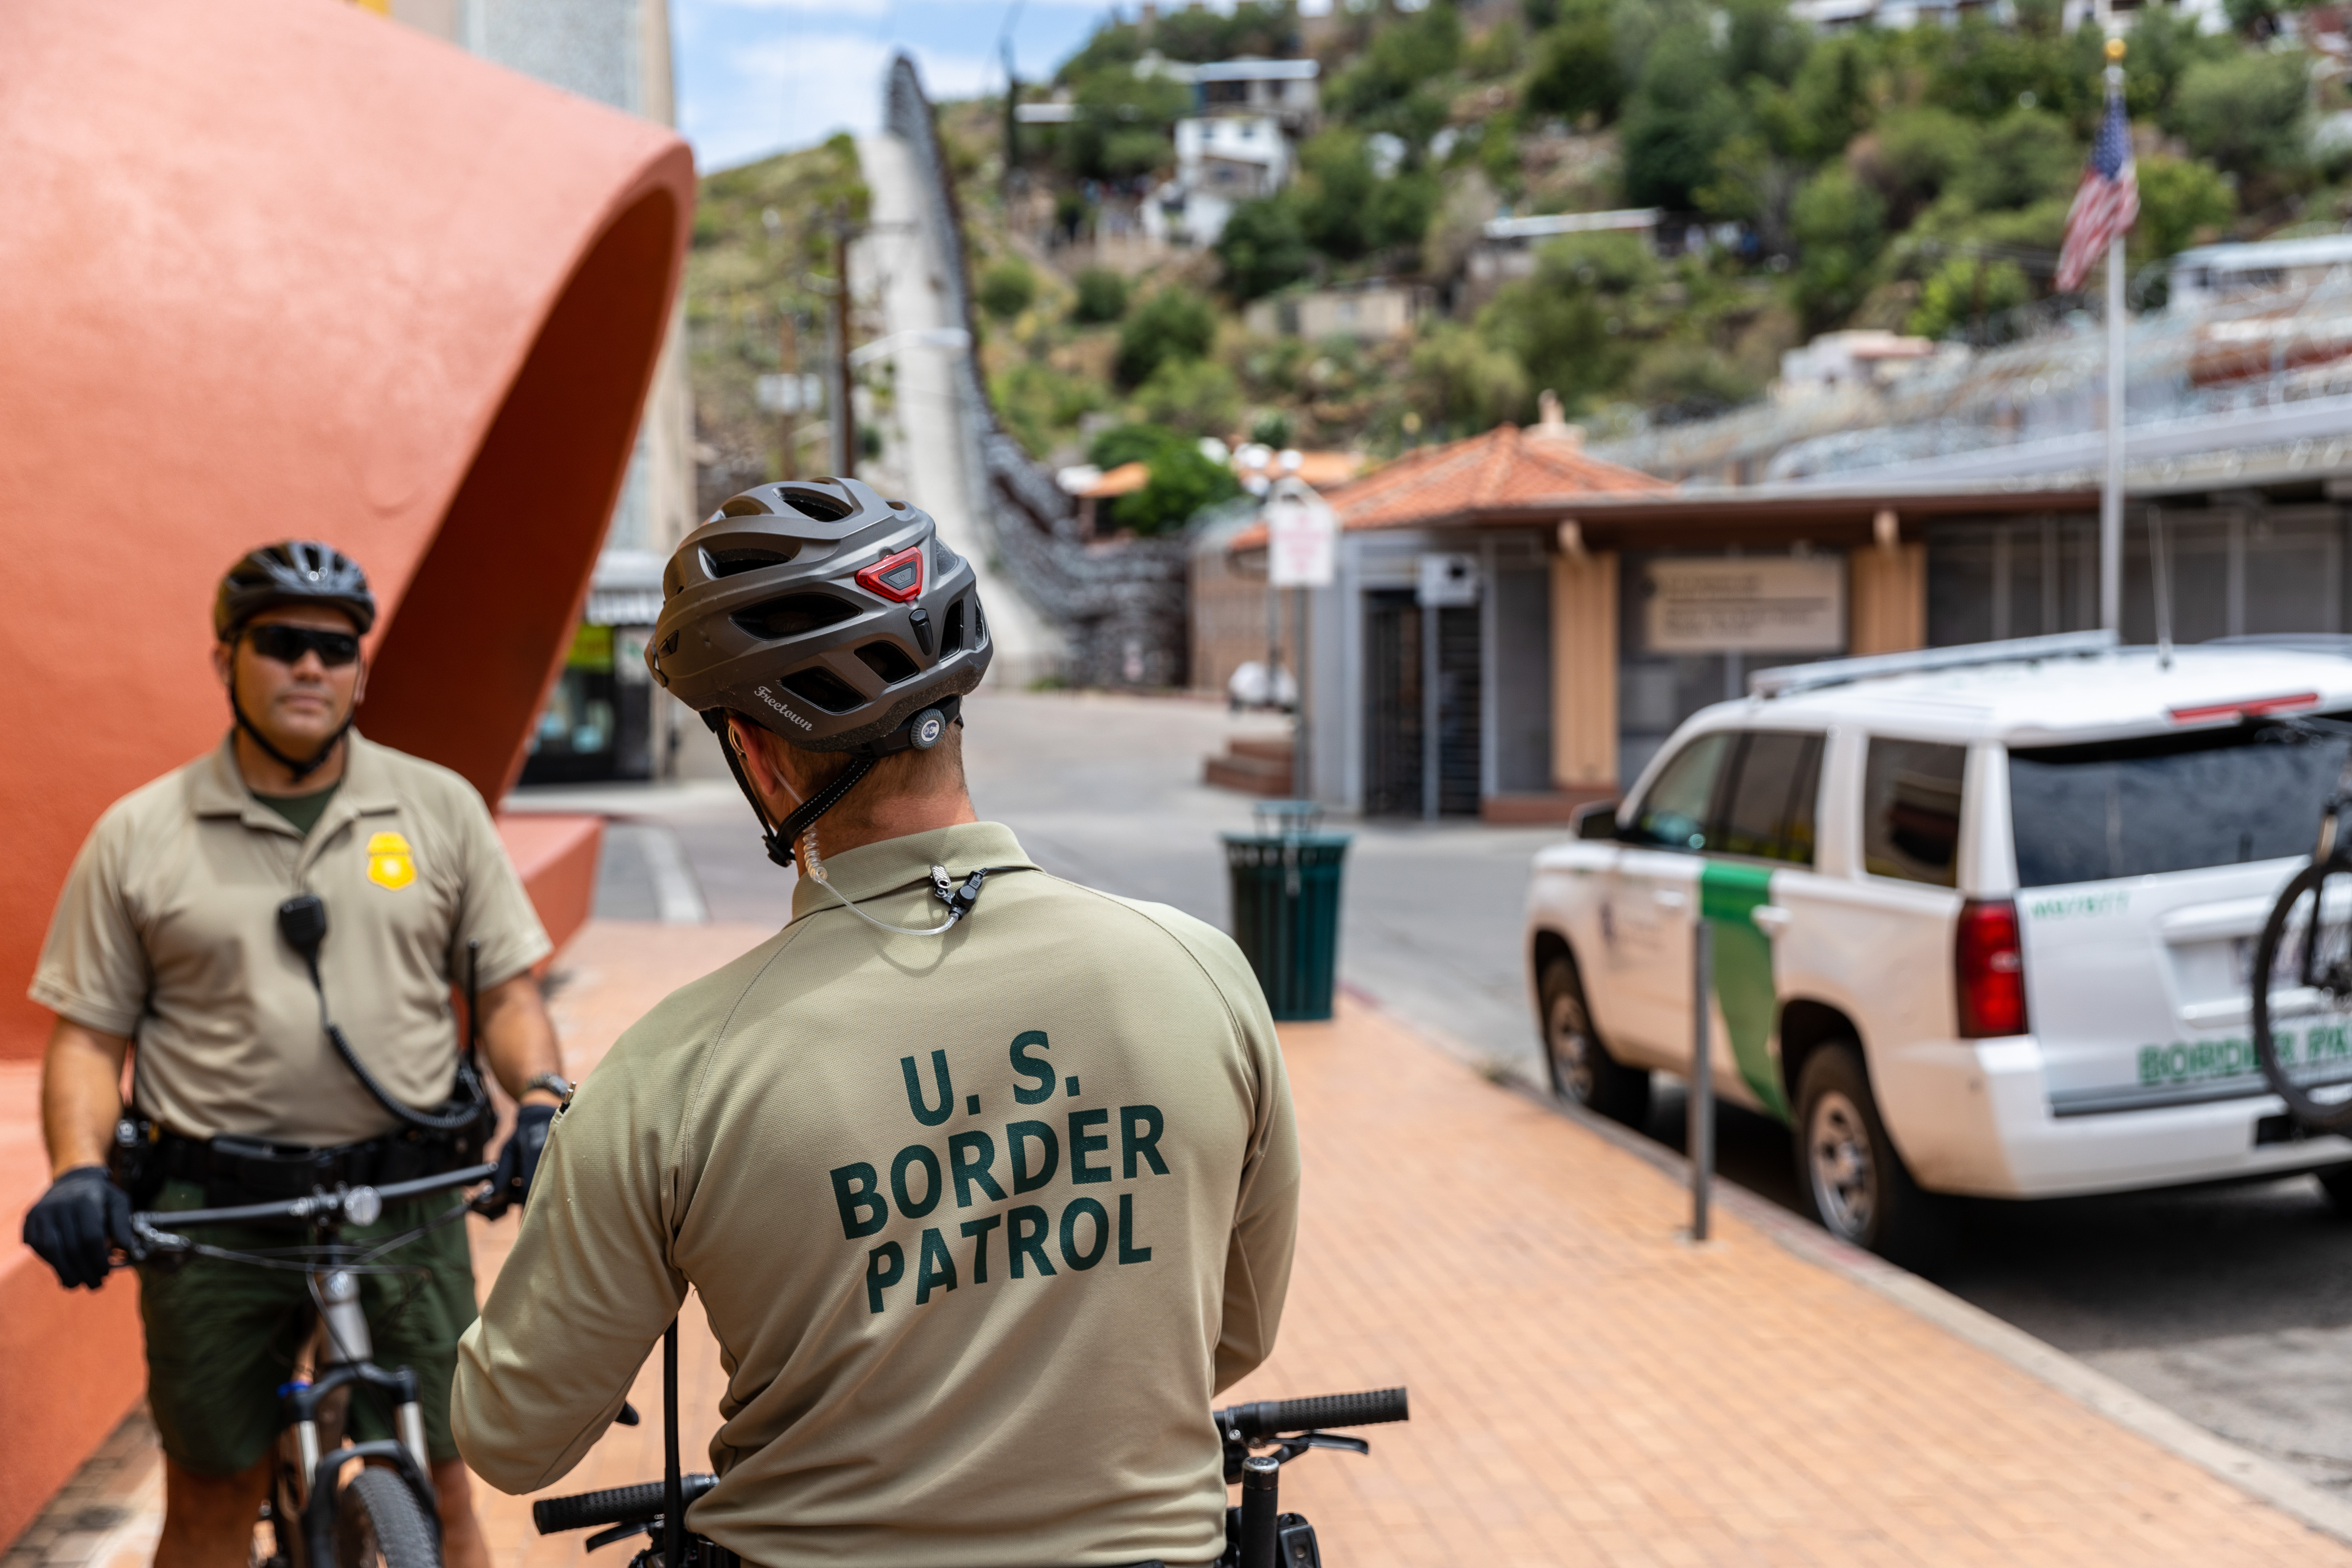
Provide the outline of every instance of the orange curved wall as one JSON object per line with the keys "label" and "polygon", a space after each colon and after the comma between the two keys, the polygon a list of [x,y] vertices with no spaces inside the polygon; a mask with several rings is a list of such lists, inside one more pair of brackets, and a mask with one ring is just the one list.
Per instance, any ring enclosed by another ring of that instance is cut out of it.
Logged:
{"label": "orange curved wall", "polygon": [[58,889],[87,829],[111,799],[219,742],[227,716],[207,662],[211,585],[239,550],[286,534],[323,536],[362,560],[385,606],[362,726],[373,737],[457,767],[494,801],[518,771],[528,730],[556,672],[622,479],[679,273],[694,188],[688,151],[671,132],[525,79],[332,0],[132,0],[129,4],[0,5],[0,159],[9,191],[0,240],[0,1058],[37,1056],[50,1019],[23,997]]}

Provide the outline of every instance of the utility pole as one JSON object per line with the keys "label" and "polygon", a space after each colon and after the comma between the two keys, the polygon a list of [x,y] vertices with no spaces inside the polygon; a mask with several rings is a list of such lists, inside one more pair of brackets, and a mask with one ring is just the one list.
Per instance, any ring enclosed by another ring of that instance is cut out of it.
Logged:
{"label": "utility pole", "polygon": [[800,374],[797,311],[788,309],[780,311],[779,331],[779,361],[783,395],[779,398],[782,452],[781,479],[797,479],[797,413],[802,384]]}
{"label": "utility pole", "polygon": [[851,283],[848,260],[851,228],[846,200],[836,200],[831,217],[834,244],[835,288],[830,364],[830,426],[833,474],[843,479],[854,478],[856,452],[856,422],[850,374],[850,323]]}

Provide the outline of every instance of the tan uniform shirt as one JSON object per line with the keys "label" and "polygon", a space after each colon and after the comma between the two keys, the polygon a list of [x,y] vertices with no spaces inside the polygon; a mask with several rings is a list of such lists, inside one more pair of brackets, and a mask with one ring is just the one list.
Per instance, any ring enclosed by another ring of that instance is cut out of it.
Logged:
{"label": "tan uniform shirt", "polygon": [[440,1105],[451,1092],[459,1047],[450,987],[462,983],[467,941],[479,939],[478,982],[486,988],[515,976],[551,950],[480,796],[456,773],[364,740],[352,731],[342,784],[307,839],[246,787],[228,743],[115,802],[89,833],[61,893],[29,995],[80,1026],[136,1041],[138,1108],[173,1131],[194,1138],[232,1134],[315,1147],[364,1140],[398,1125],[333,1052],[321,1029],[319,997],[301,959],[278,931],[277,907],[301,891],[318,894],[329,915],[320,968],[332,1018],[388,1092],[419,1110]]}
{"label": "tan uniform shirt", "polygon": [[[791,926],[747,955],[672,995],[624,1036],[558,1118],[519,1237],[482,1316],[461,1342],[452,1422],[467,1463],[497,1487],[519,1493],[562,1478],[599,1437],[689,1283],[699,1292],[730,1380],[711,1457],[723,1479],[689,1514],[692,1527],[766,1568],[845,1563],[907,1567],[1210,1562],[1223,1551],[1223,1484],[1211,1400],[1269,1353],[1288,1280],[1299,1171],[1290,1099],[1276,1035],[1255,979],[1228,938],[1176,910],[1108,897],[1028,868],[992,876],[973,913],[946,939],[885,935],[802,879]],[[1007,828],[979,823],[868,845],[826,862],[834,886],[892,925],[936,926],[928,869],[1030,865]]]}

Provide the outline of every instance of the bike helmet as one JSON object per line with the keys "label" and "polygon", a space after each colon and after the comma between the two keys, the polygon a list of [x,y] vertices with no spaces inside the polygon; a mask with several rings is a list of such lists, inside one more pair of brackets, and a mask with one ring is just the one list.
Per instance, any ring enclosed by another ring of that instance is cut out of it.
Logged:
{"label": "bike helmet", "polygon": [[[987,669],[992,651],[971,565],[940,540],[932,518],[902,500],[887,500],[856,479],[815,479],[762,485],[736,496],[682,542],[664,571],[664,604],[645,658],[655,679],[719,732],[731,712],[805,750],[848,752],[857,761],[830,785],[769,833],[771,857],[789,863],[791,838],[845,795],[881,755],[935,743]],[[737,767],[739,779],[766,826],[765,811]]]}
{"label": "bike helmet", "polygon": [[227,641],[260,611],[283,605],[317,604],[341,610],[352,617],[357,633],[365,636],[373,624],[377,608],[362,567],[331,545],[314,541],[291,540],[255,548],[235,563],[222,579],[216,593],[213,616],[216,637]]}

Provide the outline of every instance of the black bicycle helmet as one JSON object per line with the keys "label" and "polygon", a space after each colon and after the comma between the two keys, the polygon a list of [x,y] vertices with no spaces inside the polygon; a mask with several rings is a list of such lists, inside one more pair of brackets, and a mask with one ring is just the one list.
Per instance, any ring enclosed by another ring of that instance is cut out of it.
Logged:
{"label": "black bicycle helmet", "polygon": [[331,545],[314,541],[291,540],[255,548],[230,567],[217,589],[214,611],[215,636],[225,642],[233,637],[256,615],[267,609],[293,605],[322,605],[350,615],[357,633],[366,635],[376,617],[375,603],[362,567]]}
{"label": "black bicycle helmet", "polygon": [[[740,715],[805,750],[850,752],[857,763],[769,835],[771,857],[788,863],[791,838],[835,802],[884,754],[934,744],[987,668],[992,651],[971,565],[940,540],[932,518],[902,500],[887,500],[856,479],[817,479],[761,485],[735,497],[681,542],[664,573],[664,604],[645,658],[655,679],[719,731],[729,713]],[[765,812],[738,769],[740,780],[766,826]]]}

